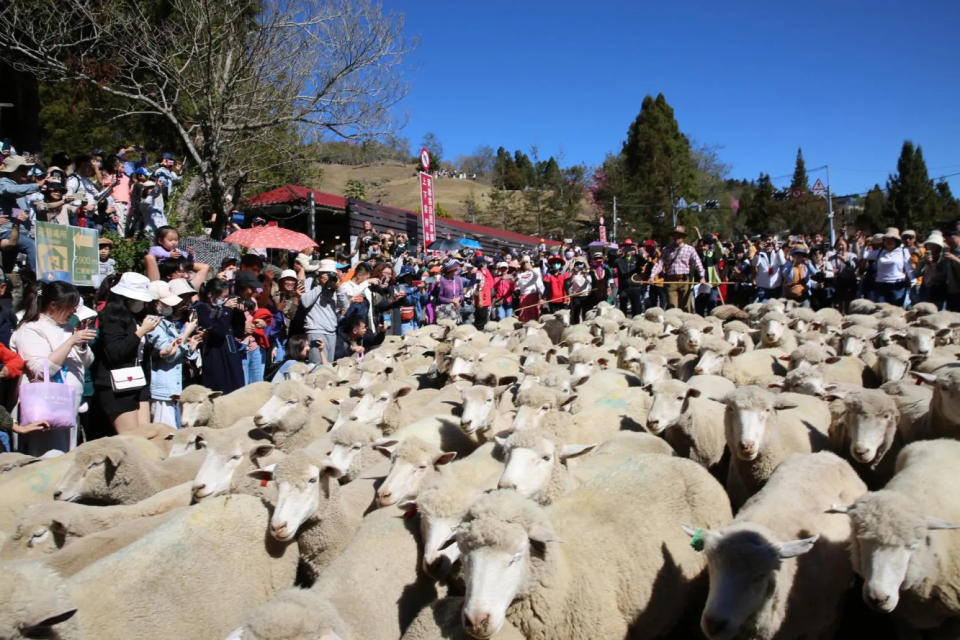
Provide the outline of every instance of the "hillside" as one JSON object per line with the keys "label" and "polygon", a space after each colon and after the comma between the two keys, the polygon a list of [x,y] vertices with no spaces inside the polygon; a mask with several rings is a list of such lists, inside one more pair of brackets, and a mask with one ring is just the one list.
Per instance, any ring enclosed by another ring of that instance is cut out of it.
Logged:
{"label": "hillside", "polygon": [[[362,181],[366,186],[366,200],[385,205],[415,211],[420,207],[419,183],[414,167],[408,164],[396,163],[379,163],[366,165],[349,165],[323,164],[317,165],[319,175],[317,181],[313,186],[321,191],[343,195],[348,180]],[[436,178],[435,183],[435,201],[457,219],[463,219],[467,217],[464,201],[472,195],[482,208],[486,206],[487,193],[492,189],[490,184],[482,181],[462,180],[450,178]]]}

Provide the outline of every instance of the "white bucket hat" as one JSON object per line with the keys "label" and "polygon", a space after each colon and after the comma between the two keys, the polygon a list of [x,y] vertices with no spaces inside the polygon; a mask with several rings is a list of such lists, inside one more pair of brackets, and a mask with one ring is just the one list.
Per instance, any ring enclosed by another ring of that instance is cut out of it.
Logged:
{"label": "white bucket hat", "polygon": [[149,282],[149,288],[154,300],[158,300],[167,306],[174,307],[182,302],[181,298],[177,295],[172,294],[170,286],[167,282],[160,280]]}
{"label": "white bucket hat", "polygon": [[321,272],[338,273],[337,264],[334,260],[330,259],[324,259],[320,260],[319,264],[316,270]]}
{"label": "white bucket hat", "polygon": [[188,280],[184,278],[176,278],[168,283],[171,295],[180,296],[189,294],[192,295],[197,293]]}
{"label": "white bucket hat", "polygon": [[150,290],[150,280],[144,275],[133,272],[124,272],[117,284],[109,290],[113,293],[128,298],[145,302],[151,302],[155,299]]}
{"label": "white bucket hat", "polygon": [[295,271],[291,269],[287,269],[282,271],[278,279],[279,280],[288,279],[294,279],[294,280],[298,279]]}
{"label": "white bucket hat", "polygon": [[97,312],[90,308],[85,305],[82,300],[77,307],[75,314],[81,322],[92,318],[97,317]]}

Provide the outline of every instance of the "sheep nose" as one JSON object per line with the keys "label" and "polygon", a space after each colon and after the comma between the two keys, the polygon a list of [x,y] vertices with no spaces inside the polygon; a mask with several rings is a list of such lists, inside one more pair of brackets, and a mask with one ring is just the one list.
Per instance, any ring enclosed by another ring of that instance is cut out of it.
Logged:
{"label": "sheep nose", "polygon": [[868,604],[877,609],[885,609],[890,600],[890,596],[885,594],[868,594]]}
{"label": "sheep nose", "polygon": [[727,626],[727,621],[721,618],[717,618],[712,616],[704,616],[703,623],[704,630],[708,636],[714,636],[723,632]]}
{"label": "sheep nose", "polygon": [[859,458],[865,457],[868,452],[869,454],[869,449],[861,446],[856,446],[853,450],[855,456]]}
{"label": "sheep nose", "polygon": [[195,496],[199,495],[206,487],[206,485],[204,484],[199,484],[197,485],[193,485],[192,487],[192,491]]}
{"label": "sheep nose", "polygon": [[472,616],[465,611],[463,612],[463,621],[465,629],[469,632],[481,632],[485,631],[490,621],[490,613],[481,613]]}
{"label": "sheep nose", "polygon": [[703,367],[698,366],[694,368],[694,373],[698,375],[700,375],[704,374],[704,370]]}
{"label": "sheep nose", "polygon": [[648,430],[652,432],[657,432],[659,429],[659,420],[647,420],[647,426]]}
{"label": "sheep nose", "polygon": [[271,524],[271,532],[274,537],[282,537],[286,536],[288,526],[286,522],[282,522],[277,524]]}
{"label": "sheep nose", "polygon": [[750,452],[754,450],[756,443],[751,440],[746,441],[741,441],[739,446],[742,451],[746,452]]}
{"label": "sheep nose", "polygon": [[62,491],[58,490],[53,493],[53,497],[55,500],[59,499],[62,494]]}
{"label": "sheep nose", "polygon": [[517,486],[515,482],[511,479],[501,478],[498,483],[498,489],[511,489],[516,490]]}
{"label": "sheep nose", "polygon": [[377,498],[381,505],[387,504],[387,502],[391,500],[392,496],[392,491],[377,491]]}

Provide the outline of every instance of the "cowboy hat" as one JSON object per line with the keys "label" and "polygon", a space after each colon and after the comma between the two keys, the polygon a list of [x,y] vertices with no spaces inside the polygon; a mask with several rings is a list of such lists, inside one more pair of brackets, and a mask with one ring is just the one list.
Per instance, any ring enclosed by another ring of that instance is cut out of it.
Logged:
{"label": "cowboy hat", "polygon": [[688,233],[685,227],[681,225],[676,226],[670,233],[671,236],[678,236],[687,237]]}

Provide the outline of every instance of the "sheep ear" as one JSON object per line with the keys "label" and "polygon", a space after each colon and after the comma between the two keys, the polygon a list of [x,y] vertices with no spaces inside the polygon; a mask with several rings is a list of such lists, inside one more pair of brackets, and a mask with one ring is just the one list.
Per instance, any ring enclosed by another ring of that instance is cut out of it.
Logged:
{"label": "sheep ear", "polygon": [[950,328],[943,328],[935,332],[936,337],[945,337],[951,334],[953,330]]}
{"label": "sheep ear", "polygon": [[255,469],[248,471],[247,475],[252,478],[265,481],[270,481],[274,479],[275,464],[272,464],[260,469]]}
{"label": "sheep ear", "polygon": [[168,435],[164,436],[164,440],[168,441],[173,440],[175,434],[166,434]]}
{"label": "sheep ear", "polygon": [[456,458],[457,454],[456,452],[444,452],[434,460],[434,465],[443,465],[447,464],[451,462]]}
{"label": "sheep ear", "polygon": [[528,538],[534,553],[542,557],[546,550],[546,544],[553,542],[561,542],[551,527],[546,522],[532,525],[528,533]]}
{"label": "sheep ear", "polygon": [[832,357],[828,357],[825,361],[826,363],[831,364],[838,362],[842,359],[841,358],[837,356],[830,356]]}
{"label": "sheep ear", "polygon": [[924,382],[930,384],[934,384],[936,381],[936,375],[924,373],[913,371],[908,372],[916,378],[919,384]]}
{"label": "sheep ear", "polygon": [[854,510],[854,504],[844,506],[834,504],[829,508],[825,510],[825,513],[832,514],[848,514]]}
{"label": "sheep ear", "polygon": [[509,432],[501,432],[500,434],[494,435],[493,439],[497,446],[501,449],[505,449],[506,447],[509,435]]}
{"label": "sheep ear", "polygon": [[775,389],[783,391],[784,387],[784,382],[782,381],[775,381],[777,382],[772,382],[767,385],[769,389]]}
{"label": "sheep ear", "polygon": [[744,352],[744,348],[740,346],[737,346],[733,348],[728,352],[728,355],[732,357],[738,355],[739,355]]}
{"label": "sheep ear", "polygon": [[778,556],[782,559],[792,558],[806,553],[810,551],[819,537],[819,534],[808,538],[795,540],[776,545]]}
{"label": "sheep ear", "polygon": [[392,447],[399,443],[398,441],[393,439],[381,439],[373,443],[373,448],[388,458],[392,457]]}
{"label": "sheep ear", "polygon": [[495,386],[500,387],[506,387],[519,381],[519,377],[515,375],[505,376],[498,379]]}
{"label": "sheep ear", "polygon": [[559,456],[561,461],[565,461],[570,458],[576,457],[588,453],[598,446],[599,443],[594,443],[586,445],[576,444],[567,444],[562,447]]}
{"label": "sheep ear", "polygon": [[569,406],[578,398],[577,394],[571,392],[571,395],[560,403],[560,407],[569,410]]}
{"label": "sheep ear", "polygon": [[397,398],[405,396],[413,391],[413,387],[407,384],[403,384],[396,389],[395,397]]}
{"label": "sheep ear", "polygon": [[68,522],[65,517],[61,516],[51,520],[49,527],[51,531],[62,534],[66,533],[68,529]]}
{"label": "sheep ear", "polygon": [[702,394],[700,390],[695,388],[689,388],[686,393],[686,397],[699,398]]}
{"label": "sheep ear", "polygon": [[76,607],[53,615],[48,617],[26,625],[19,628],[19,632],[24,637],[31,638],[51,637],[51,628],[71,618],[77,611]]}
{"label": "sheep ear", "polygon": [[210,400],[216,399],[222,395],[222,391],[210,391],[207,396],[207,399]]}
{"label": "sheep ear", "polygon": [[937,518],[927,517],[926,528],[930,530],[960,529],[960,524],[953,524]]}
{"label": "sheep ear", "polygon": [[125,455],[125,451],[121,450],[111,450],[106,455],[106,460],[114,467],[119,466]]}
{"label": "sheep ear", "polygon": [[276,447],[271,443],[264,443],[255,447],[251,453],[251,458],[255,460],[266,456],[270,454]]}
{"label": "sheep ear", "polygon": [[778,398],[773,407],[777,410],[785,410],[797,408],[799,406],[798,403],[787,400],[780,398]]}

